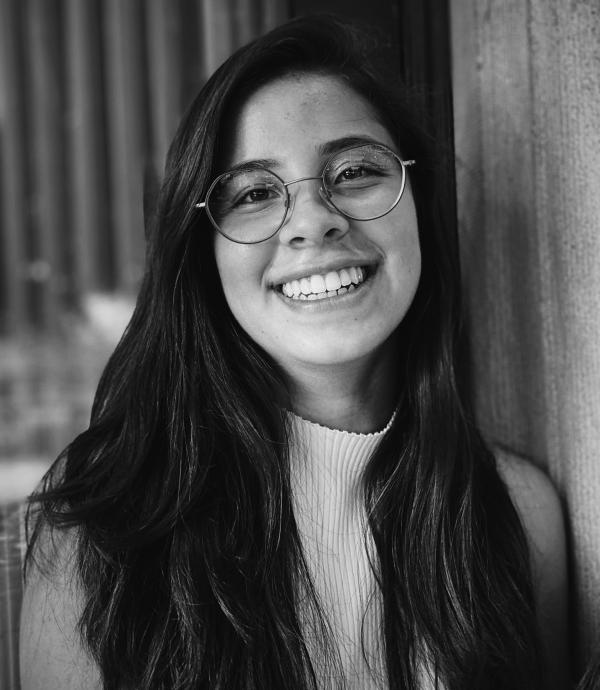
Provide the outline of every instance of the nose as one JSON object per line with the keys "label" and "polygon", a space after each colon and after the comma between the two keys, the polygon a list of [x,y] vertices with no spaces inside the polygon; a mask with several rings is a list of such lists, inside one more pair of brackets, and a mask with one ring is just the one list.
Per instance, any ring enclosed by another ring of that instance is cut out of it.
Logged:
{"label": "nose", "polygon": [[[326,193],[318,183],[322,181],[320,177],[305,177],[285,183],[289,196],[289,205],[284,223],[279,233],[279,238],[281,242],[292,245],[303,245],[307,243],[316,243],[320,244],[326,241],[337,240],[344,236],[350,229],[349,220],[328,201]],[[290,185],[294,185],[303,181],[304,185],[290,189]]]}

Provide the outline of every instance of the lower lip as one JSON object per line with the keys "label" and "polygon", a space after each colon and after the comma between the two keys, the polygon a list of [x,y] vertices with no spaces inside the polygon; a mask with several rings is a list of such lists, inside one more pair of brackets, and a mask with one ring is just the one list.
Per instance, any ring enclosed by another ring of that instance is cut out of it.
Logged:
{"label": "lower lip", "polygon": [[286,296],[279,290],[274,291],[283,301],[287,305],[294,308],[314,310],[316,311],[344,306],[362,298],[368,292],[377,273],[377,270],[371,269],[367,278],[352,290],[340,295],[311,300],[294,299]]}

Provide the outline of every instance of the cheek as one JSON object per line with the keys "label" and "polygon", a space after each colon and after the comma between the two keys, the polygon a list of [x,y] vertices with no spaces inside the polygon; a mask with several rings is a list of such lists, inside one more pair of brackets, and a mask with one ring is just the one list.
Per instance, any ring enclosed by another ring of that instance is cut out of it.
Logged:
{"label": "cheek", "polygon": [[411,204],[399,211],[396,217],[391,216],[386,223],[375,229],[372,235],[374,242],[378,238],[393,278],[394,282],[405,283],[419,282],[421,270],[421,257],[420,242],[415,207]]}
{"label": "cheek", "polygon": [[418,234],[416,231],[406,238],[401,248],[401,257],[408,282],[415,283],[415,291],[420,278],[421,270],[421,255],[420,244]]}
{"label": "cheek", "polygon": [[410,217],[390,230],[387,235],[387,242],[384,249],[386,256],[385,268],[388,282],[390,297],[387,308],[388,314],[392,314],[401,321],[410,307],[417,291],[421,276],[421,253],[419,236],[415,218]]}
{"label": "cheek", "polygon": [[215,258],[218,274],[228,306],[238,322],[243,323],[244,319],[244,313],[259,301],[262,289],[262,278],[266,264],[263,249],[258,245],[238,245],[221,236],[217,236],[214,245]]}

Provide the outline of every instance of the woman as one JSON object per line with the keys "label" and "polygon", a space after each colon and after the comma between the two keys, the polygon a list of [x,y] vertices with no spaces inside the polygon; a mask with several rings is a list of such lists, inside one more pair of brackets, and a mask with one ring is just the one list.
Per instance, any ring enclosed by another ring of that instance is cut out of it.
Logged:
{"label": "woman", "polygon": [[147,270],[134,315],[101,380],[89,429],[75,440],[51,470],[33,504],[41,508],[31,540],[22,627],[24,688],[193,688],[535,688],[560,686],[564,559],[560,510],[550,483],[531,466],[491,456],[472,423],[466,397],[455,378],[460,292],[456,241],[445,226],[436,193],[436,161],[406,102],[381,84],[368,63],[356,32],[330,18],[292,21],[237,52],[207,82],[182,123],[171,148],[150,241]]}

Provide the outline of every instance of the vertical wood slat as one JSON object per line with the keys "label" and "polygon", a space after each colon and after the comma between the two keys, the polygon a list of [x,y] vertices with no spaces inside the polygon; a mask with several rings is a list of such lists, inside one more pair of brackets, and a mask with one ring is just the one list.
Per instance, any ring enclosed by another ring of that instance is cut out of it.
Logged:
{"label": "vertical wood slat", "polygon": [[230,20],[231,12],[230,7],[232,0],[200,0],[201,32],[203,47],[203,60],[207,76],[213,73],[233,50],[233,26]]}
{"label": "vertical wood slat", "polygon": [[26,303],[23,283],[25,270],[26,194],[25,149],[22,77],[22,64],[19,50],[22,46],[19,6],[21,0],[1,0],[0,5],[0,212],[0,271],[2,275],[0,282],[0,331],[13,332],[23,327],[26,321]]}
{"label": "vertical wood slat", "polygon": [[26,4],[27,30],[27,63],[29,74],[28,82],[30,89],[28,94],[31,128],[31,194],[29,198],[33,237],[30,278],[32,283],[36,318],[43,327],[57,321],[59,313],[59,303],[65,288],[66,270],[63,252],[65,247],[65,187],[64,148],[61,144],[63,140],[64,107],[60,47],[59,5],[57,0],[28,0]]}
{"label": "vertical wood slat", "polygon": [[64,0],[65,24],[67,104],[67,119],[66,144],[68,156],[69,211],[73,252],[73,282],[76,293],[80,295],[97,290],[106,283],[106,275],[110,273],[106,249],[108,217],[106,212],[108,201],[103,131],[104,123],[102,103],[103,87],[101,75],[100,52],[100,39],[97,29],[99,14],[98,7],[91,3],[78,0]]}
{"label": "vertical wood slat", "polygon": [[[180,46],[182,38],[181,22],[187,19],[173,11],[173,3],[168,0],[149,0],[146,4],[147,17],[149,90],[152,163],[153,171],[160,174],[163,168],[169,144],[175,132],[181,113],[182,91],[182,71]],[[193,69],[193,64],[187,67]]]}
{"label": "vertical wood slat", "polygon": [[262,20],[260,28],[260,32],[265,32],[286,21],[291,18],[291,3],[278,0],[261,0],[258,15]]}
{"label": "vertical wood slat", "polygon": [[132,292],[137,285],[143,269],[143,203],[142,175],[147,124],[147,111],[144,95],[144,73],[142,37],[143,25],[142,4],[138,1],[106,0],[102,7],[104,11],[103,23],[107,110],[108,116],[107,135],[111,213],[110,224],[114,244],[117,287]]}

